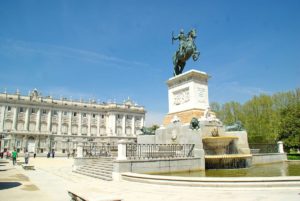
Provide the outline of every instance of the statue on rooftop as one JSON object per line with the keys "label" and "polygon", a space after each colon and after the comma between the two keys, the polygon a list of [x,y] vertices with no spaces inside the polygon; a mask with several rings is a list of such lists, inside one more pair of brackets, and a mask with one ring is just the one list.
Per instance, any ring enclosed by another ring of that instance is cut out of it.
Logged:
{"label": "statue on rooftop", "polygon": [[195,41],[196,35],[196,30],[194,29],[191,30],[186,36],[183,29],[181,29],[180,32],[177,37],[174,37],[173,33],[172,36],[172,44],[174,40],[179,40],[179,48],[175,53],[173,57],[174,71],[174,76],[178,75],[182,73],[187,60],[188,60],[191,56],[195,62],[199,57],[200,53],[200,52],[197,51],[197,48],[194,41]]}

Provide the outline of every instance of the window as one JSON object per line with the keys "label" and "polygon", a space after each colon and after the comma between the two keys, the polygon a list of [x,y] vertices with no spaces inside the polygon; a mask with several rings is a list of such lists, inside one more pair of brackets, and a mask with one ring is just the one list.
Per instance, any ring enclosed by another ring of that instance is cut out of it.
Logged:
{"label": "window", "polygon": [[64,111],[63,114],[64,115],[66,116],[68,113],[67,111]]}
{"label": "window", "polygon": [[11,111],[11,106],[8,106],[7,109],[7,111]]}
{"label": "window", "polygon": [[100,116],[103,118],[101,119],[104,119],[104,115]]}
{"label": "window", "polygon": [[95,118],[96,116],[96,114],[92,114],[92,117]]}
{"label": "window", "polygon": [[55,109],[53,112],[53,115],[58,115],[58,113]]}
{"label": "window", "polygon": [[77,115],[77,113],[75,112],[73,112],[73,116],[76,117]]}
{"label": "window", "polygon": [[48,113],[47,112],[47,110],[43,109],[42,112],[44,114]]}
{"label": "window", "polygon": [[19,110],[19,112],[24,112],[24,108],[22,107],[20,107]]}
{"label": "window", "polygon": [[33,107],[31,110],[32,115],[33,114],[35,113],[35,109]]}
{"label": "window", "polygon": [[83,113],[83,117],[86,117],[86,113]]}

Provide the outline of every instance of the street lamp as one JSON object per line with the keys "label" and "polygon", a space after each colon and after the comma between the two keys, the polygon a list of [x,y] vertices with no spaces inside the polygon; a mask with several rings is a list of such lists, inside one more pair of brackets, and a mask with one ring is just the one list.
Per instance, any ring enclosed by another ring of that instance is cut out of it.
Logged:
{"label": "street lamp", "polygon": [[86,141],[88,141],[90,145],[90,153],[89,153],[91,157],[92,155],[92,143],[94,140],[94,138],[90,138]]}
{"label": "street lamp", "polygon": [[0,135],[0,154],[2,159],[3,157],[3,152],[2,154],[1,149],[2,147],[1,148],[2,143],[2,139],[6,136],[2,133]]}

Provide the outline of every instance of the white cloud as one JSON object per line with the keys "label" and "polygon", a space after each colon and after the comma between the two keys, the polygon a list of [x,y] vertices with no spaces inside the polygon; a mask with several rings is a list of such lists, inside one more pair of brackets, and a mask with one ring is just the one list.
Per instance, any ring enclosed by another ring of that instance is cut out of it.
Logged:
{"label": "white cloud", "polygon": [[73,59],[82,60],[95,63],[102,63],[102,62],[114,64],[119,66],[123,68],[133,68],[133,66],[140,66],[148,67],[149,65],[145,63],[137,61],[133,61],[127,60],[120,58],[107,55],[96,52],[73,48],[63,46],[47,44],[45,43],[31,42],[15,40],[7,40],[3,41],[3,38],[0,47],[0,54],[13,55],[38,55],[38,54],[46,56],[59,57],[71,58]]}

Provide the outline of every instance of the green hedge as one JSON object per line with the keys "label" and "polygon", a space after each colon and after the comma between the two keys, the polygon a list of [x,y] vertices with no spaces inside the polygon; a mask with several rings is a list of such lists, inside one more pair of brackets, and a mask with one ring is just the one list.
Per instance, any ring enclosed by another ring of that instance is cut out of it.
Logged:
{"label": "green hedge", "polygon": [[289,160],[300,160],[300,154],[287,154],[288,161]]}

